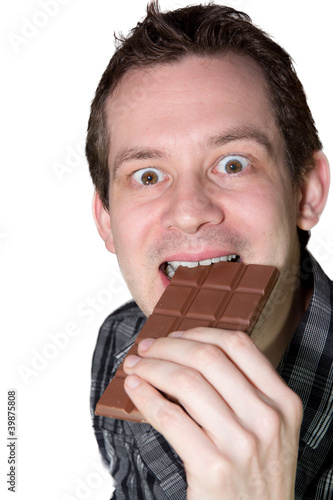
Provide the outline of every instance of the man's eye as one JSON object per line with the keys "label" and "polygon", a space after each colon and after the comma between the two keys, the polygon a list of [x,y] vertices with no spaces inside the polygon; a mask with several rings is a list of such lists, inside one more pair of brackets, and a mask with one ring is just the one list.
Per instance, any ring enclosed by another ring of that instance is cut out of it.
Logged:
{"label": "man's eye", "polygon": [[140,184],[147,185],[152,185],[163,180],[165,176],[159,170],[152,168],[144,168],[146,169],[141,169],[135,172],[133,175],[134,180]]}
{"label": "man's eye", "polygon": [[217,170],[221,172],[229,174],[233,174],[238,173],[244,170],[249,164],[249,160],[242,156],[234,155],[228,155],[220,160],[219,164],[218,162]]}

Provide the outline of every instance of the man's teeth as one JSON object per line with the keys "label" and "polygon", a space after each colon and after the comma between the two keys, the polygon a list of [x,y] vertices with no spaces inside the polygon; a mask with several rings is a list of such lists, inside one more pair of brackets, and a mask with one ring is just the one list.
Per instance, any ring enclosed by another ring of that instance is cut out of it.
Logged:
{"label": "man's teeth", "polygon": [[180,265],[191,268],[196,267],[199,265],[202,265],[207,266],[217,262],[224,261],[224,262],[233,260],[237,258],[237,255],[233,254],[231,255],[230,255],[208,259],[203,260],[194,262],[178,261],[172,261],[167,263],[165,271],[166,275],[171,279],[175,273],[175,272]]}

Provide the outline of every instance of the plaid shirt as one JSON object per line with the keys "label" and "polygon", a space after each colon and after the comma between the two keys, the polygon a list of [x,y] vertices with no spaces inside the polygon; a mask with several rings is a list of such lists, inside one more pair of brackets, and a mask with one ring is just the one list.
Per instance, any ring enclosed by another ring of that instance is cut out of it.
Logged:
{"label": "plaid shirt", "polygon": [[[93,359],[92,375],[91,405],[94,430],[101,453],[117,483],[113,498],[119,500],[182,500],[186,498],[186,480],[182,461],[164,438],[148,424],[142,424],[95,416],[94,411],[97,402],[144,324],[146,318],[134,302],[129,302],[109,316],[101,327]],[[333,315],[332,310],[333,284],[312,257],[309,258],[313,274],[314,291],[310,304],[289,345],[277,369],[290,388],[298,394],[303,402],[304,414],[300,435],[299,450],[295,491],[295,500],[326,500],[333,499],[333,395],[332,387],[333,379]]]}

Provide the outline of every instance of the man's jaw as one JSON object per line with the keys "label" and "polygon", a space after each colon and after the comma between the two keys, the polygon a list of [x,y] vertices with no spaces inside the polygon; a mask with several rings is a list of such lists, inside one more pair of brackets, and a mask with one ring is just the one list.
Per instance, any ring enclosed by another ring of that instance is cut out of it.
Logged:
{"label": "man's jaw", "polygon": [[221,262],[241,262],[241,257],[236,254],[226,254],[219,256],[197,260],[193,259],[183,260],[178,260],[172,259],[165,261],[160,265],[159,269],[169,281],[171,279],[180,265],[186,267],[191,268],[199,266],[208,266],[214,263]]}

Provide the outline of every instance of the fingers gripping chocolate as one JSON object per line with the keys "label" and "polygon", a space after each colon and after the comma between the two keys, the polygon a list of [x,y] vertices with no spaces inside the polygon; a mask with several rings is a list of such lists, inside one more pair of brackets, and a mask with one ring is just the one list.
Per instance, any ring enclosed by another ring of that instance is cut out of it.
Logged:
{"label": "fingers gripping chocolate", "polygon": [[[151,315],[127,354],[137,354],[137,345],[144,338],[156,338],[166,336],[173,331],[180,330],[186,330],[196,327],[209,327],[232,330],[242,330],[250,335],[264,307],[278,278],[279,272],[275,267],[234,262],[221,262],[208,266],[198,266],[193,268],[179,267],[169,285],[165,290]],[[143,422],[144,418],[127,395],[124,389],[124,381],[126,375],[121,365],[97,404],[95,413],[98,415],[134,421]]]}

